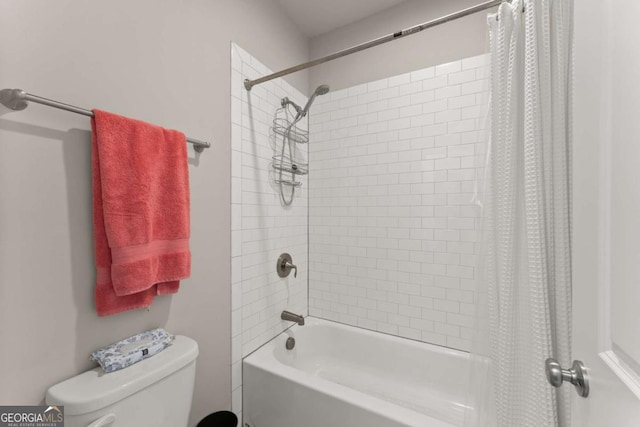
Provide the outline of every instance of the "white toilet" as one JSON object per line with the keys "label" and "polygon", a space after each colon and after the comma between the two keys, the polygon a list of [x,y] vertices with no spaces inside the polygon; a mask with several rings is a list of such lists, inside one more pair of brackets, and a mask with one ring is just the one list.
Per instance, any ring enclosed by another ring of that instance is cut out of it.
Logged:
{"label": "white toilet", "polygon": [[65,427],[187,427],[194,387],[196,359],[198,355],[198,344],[193,340],[184,336],[176,336],[173,344],[163,351],[145,360],[121,370],[106,374],[99,368],[88,371],[53,386],[47,391],[46,400],[47,405],[64,405]]}

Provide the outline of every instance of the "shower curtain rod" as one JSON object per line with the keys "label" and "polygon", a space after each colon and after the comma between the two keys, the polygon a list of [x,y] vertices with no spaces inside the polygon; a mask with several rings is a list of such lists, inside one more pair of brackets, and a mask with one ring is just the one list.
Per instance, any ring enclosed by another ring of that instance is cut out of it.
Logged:
{"label": "shower curtain rod", "polygon": [[245,79],[244,84],[246,90],[250,91],[252,87],[270,80],[312,67],[345,56],[376,46],[414,34],[429,28],[433,27],[497,6],[508,0],[491,0],[439,18],[372,40],[337,52],[326,56],[261,77],[253,80]]}
{"label": "shower curtain rod", "polygon": [[[18,111],[24,110],[28,105],[28,101],[72,112],[90,117],[94,117],[93,112],[85,109],[28,93],[20,89],[2,89],[0,92],[0,103],[6,107],[13,110]],[[194,145],[194,150],[199,153],[203,152],[205,148],[210,148],[211,144],[209,142],[191,138],[186,138],[187,142]]]}

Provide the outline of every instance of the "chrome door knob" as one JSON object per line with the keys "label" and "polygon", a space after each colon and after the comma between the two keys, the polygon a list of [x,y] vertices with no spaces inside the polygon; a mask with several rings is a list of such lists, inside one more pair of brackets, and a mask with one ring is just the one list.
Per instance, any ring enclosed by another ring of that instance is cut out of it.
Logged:
{"label": "chrome door knob", "polygon": [[587,398],[589,392],[588,378],[587,375],[586,370],[582,362],[578,360],[573,360],[572,368],[567,370],[563,369],[559,363],[554,358],[548,358],[545,362],[545,370],[547,379],[550,384],[555,387],[559,387],[566,381],[567,381],[574,385],[579,396]]}

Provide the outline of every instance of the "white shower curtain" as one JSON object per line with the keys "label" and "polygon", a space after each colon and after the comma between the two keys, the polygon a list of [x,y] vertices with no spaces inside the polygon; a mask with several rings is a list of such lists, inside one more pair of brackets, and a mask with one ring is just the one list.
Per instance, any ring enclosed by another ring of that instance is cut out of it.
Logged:
{"label": "white shower curtain", "polygon": [[484,191],[480,198],[483,208],[483,225],[476,288],[477,321],[472,354],[472,384],[465,426],[502,427],[570,426],[569,386],[555,389],[546,382],[544,364],[546,358],[554,357],[564,366],[570,366],[571,354],[571,74],[572,0],[515,0],[501,5],[497,14],[489,16],[491,52],[491,97],[489,145],[483,185]]}

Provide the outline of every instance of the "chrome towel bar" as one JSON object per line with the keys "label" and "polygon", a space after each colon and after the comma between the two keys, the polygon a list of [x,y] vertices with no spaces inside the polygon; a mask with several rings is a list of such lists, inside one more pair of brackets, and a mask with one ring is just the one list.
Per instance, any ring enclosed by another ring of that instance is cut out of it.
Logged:
{"label": "chrome towel bar", "polygon": [[[6,107],[13,110],[18,111],[24,110],[28,105],[28,101],[30,101],[44,105],[91,117],[95,116],[92,111],[81,108],[68,104],[31,94],[21,89],[2,89],[0,92],[0,103]],[[187,142],[194,145],[195,151],[200,153],[211,146],[209,142],[191,138],[186,138]]]}

